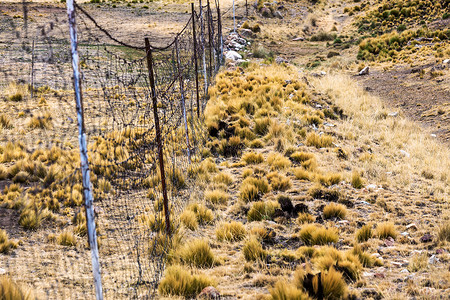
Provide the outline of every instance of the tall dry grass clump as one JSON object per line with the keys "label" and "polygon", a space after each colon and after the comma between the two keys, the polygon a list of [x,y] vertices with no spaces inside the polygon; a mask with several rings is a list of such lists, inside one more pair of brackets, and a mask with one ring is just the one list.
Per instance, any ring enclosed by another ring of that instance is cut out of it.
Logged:
{"label": "tall dry grass clump", "polygon": [[216,236],[219,241],[228,241],[232,242],[239,241],[245,238],[246,234],[246,230],[244,226],[241,222],[231,221],[233,222],[228,223],[224,223],[219,225],[216,230]]}
{"label": "tall dry grass clump", "polygon": [[381,239],[385,239],[391,237],[395,240],[398,234],[394,224],[391,222],[383,222],[379,224],[378,224],[376,228],[376,233],[377,237]]}
{"label": "tall dry grass clump", "polygon": [[30,300],[37,299],[31,290],[22,288],[18,285],[10,278],[6,276],[0,276],[0,299],[5,300]]}

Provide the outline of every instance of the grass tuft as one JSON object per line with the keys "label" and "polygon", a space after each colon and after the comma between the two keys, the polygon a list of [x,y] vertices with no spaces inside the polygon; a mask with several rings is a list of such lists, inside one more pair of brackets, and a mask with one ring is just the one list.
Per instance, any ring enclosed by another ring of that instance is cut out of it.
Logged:
{"label": "grass tuft", "polygon": [[297,224],[301,225],[305,224],[314,223],[316,219],[315,216],[312,215],[308,213],[299,213],[297,220],[296,218]]}
{"label": "grass tuft", "polygon": [[219,241],[228,241],[233,242],[242,240],[245,236],[246,234],[246,230],[244,226],[241,222],[231,221],[233,222],[228,223],[224,223],[218,226],[216,230],[216,236]]}
{"label": "grass tuft", "polygon": [[364,184],[363,180],[360,175],[359,172],[353,172],[351,179],[351,184],[354,188],[359,189],[361,189],[362,188]]}
{"label": "grass tuft", "polygon": [[329,219],[334,218],[343,219],[345,218],[347,214],[347,210],[345,206],[341,204],[331,203],[327,205],[326,205],[323,210],[323,215],[324,219]]}
{"label": "grass tuft", "polygon": [[391,237],[394,239],[396,239],[398,233],[397,232],[395,228],[395,225],[391,222],[385,222],[378,224],[376,228],[376,233],[377,237],[381,239],[385,239],[389,237]]}
{"label": "grass tuft", "polygon": [[219,204],[226,205],[230,196],[229,195],[229,194],[221,190],[215,189],[217,190],[207,191],[205,193],[205,199],[211,203],[214,204]]}
{"label": "grass tuft", "polygon": [[270,295],[271,293],[271,298],[269,299],[276,300],[298,300],[309,299],[311,298],[302,291],[303,290],[298,289],[295,285],[286,283],[285,281],[278,281],[273,288],[269,289]]}
{"label": "grass tuft", "polygon": [[441,241],[445,241],[450,242],[450,222],[448,221],[442,225],[439,229],[438,235],[438,239]]}
{"label": "grass tuft", "polygon": [[290,160],[281,154],[279,153],[270,153],[267,158],[267,162],[271,167],[272,170],[282,170],[287,168],[291,166],[291,164]]}
{"label": "grass tuft", "polygon": [[371,228],[372,226],[368,224],[366,224],[356,231],[356,239],[358,243],[365,242],[369,240],[373,235],[372,228]]}
{"label": "grass tuft", "polygon": [[338,240],[338,234],[336,228],[330,228],[328,229],[324,227],[313,224],[307,224],[300,230],[299,235],[300,239],[307,245],[325,245],[331,243],[336,243]]}
{"label": "grass tuft", "polygon": [[249,211],[248,210],[247,218],[249,222],[255,221],[270,220],[274,214],[276,208],[280,207],[279,206],[278,202],[271,201],[263,202],[265,201],[260,201],[254,203]]}
{"label": "grass tuft", "polygon": [[158,292],[163,296],[180,296],[188,298],[192,298],[197,296],[205,287],[210,286],[216,286],[216,282],[209,277],[204,275],[193,275],[182,267],[177,265],[173,265],[175,266],[170,266],[166,269],[164,278],[161,281],[158,288]]}
{"label": "grass tuft", "polygon": [[10,277],[5,276],[1,276],[0,279],[0,299],[9,300],[29,300],[36,299],[31,290],[27,290],[22,288],[9,278]]}
{"label": "grass tuft", "polygon": [[242,160],[246,162],[248,164],[258,164],[263,162],[264,160],[264,158],[262,154],[253,152],[248,152],[242,155]]}
{"label": "grass tuft", "polygon": [[197,239],[189,242],[181,248],[176,252],[175,256],[179,258],[182,263],[193,267],[202,268],[208,268],[213,266],[217,264],[217,262],[211,249],[207,241],[205,240]]}
{"label": "grass tuft", "polygon": [[197,230],[198,226],[197,216],[196,215],[193,211],[189,210],[185,210],[180,216],[180,220],[185,227],[193,231]]}
{"label": "grass tuft", "polygon": [[261,244],[257,239],[253,237],[248,240],[245,244],[242,250],[244,255],[245,260],[250,261],[265,260],[268,254],[266,250],[263,249]]}
{"label": "grass tuft", "polygon": [[198,223],[202,225],[208,224],[212,222],[214,218],[213,212],[204,205],[202,204],[196,203],[192,203],[194,204],[189,205],[187,209],[195,213]]}
{"label": "grass tuft", "polygon": [[333,139],[331,136],[325,134],[321,135],[319,135],[313,132],[312,132],[308,134],[306,138],[306,145],[311,146],[313,146],[317,148],[322,148],[329,147],[332,145]]}
{"label": "grass tuft", "polygon": [[17,243],[14,242],[9,240],[8,236],[5,230],[1,229],[0,230],[0,253],[4,254],[8,254],[11,249],[13,249],[17,248]]}
{"label": "grass tuft", "polygon": [[67,230],[65,230],[58,236],[57,240],[58,244],[62,245],[63,246],[75,246],[76,244],[76,240],[75,235],[71,232]]}

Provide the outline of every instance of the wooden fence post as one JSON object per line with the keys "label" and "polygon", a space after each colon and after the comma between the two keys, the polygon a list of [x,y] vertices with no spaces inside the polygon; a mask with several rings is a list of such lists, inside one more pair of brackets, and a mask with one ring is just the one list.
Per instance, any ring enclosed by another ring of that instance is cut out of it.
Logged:
{"label": "wooden fence post", "polygon": [[189,138],[188,125],[187,121],[186,108],[185,101],[183,75],[182,68],[180,62],[179,51],[178,42],[178,38],[175,38],[175,43],[176,59],[178,72],[180,89],[182,110],[185,128],[186,141],[188,158],[189,159],[189,163],[191,163],[190,145]]}
{"label": "wooden fence post", "polygon": [[195,23],[195,12],[194,3],[191,3],[192,18],[193,32],[193,38],[194,52],[193,50],[195,69],[196,90],[197,110],[197,115],[199,119],[200,117],[200,104],[199,97],[200,99],[199,92],[199,86],[198,69],[197,48],[197,41]]}
{"label": "wooden fence post", "polygon": [[147,64],[149,75],[149,79],[151,87],[151,95],[153,106],[156,136],[158,146],[159,168],[160,166],[161,179],[163,198],[163,203],[165,215],[166,234],[169,236],[171,235],[170,224],[170,215],[168,201],[166,184],[165,177],[164,161],[163,152],[163,147],[161,137],[161,133],[158,114],[157,111],[157,100],[155,82],[154,76],[153,65],[152,53],[150,45],[148,38],[145,38],[146,55],[147,59]]}
{"label": "wooden fence post", "polygon": [[209,77],[211,82],[213,64],[212,59],[213,61],[213,53],[212,34],[212,16],[210,8],[210,4],[209,0],[207,0],[207,11],[208,31],[208,35],[209,55]]}
{"label": "wooden fence post", "polygon": [[93,198],[91,188],[90,175],[88,159],[87,144],[85,130],[82,96],[79,63],[79,57],[77,47],[77,35],[75,15],[74,0],[67,0],[67,11],[70,30],[73,76],[73,78],[77,115],[79,134],[80,154],[82,178],[83,192],[85,203],[88,239],[91,251],[92,264],[93,274],[97,300],[103,300],[103,295],[101,277],[97,239],[96,232],[95,219],[93,205]]}
{"label": "wooden fence post", "polygon": [[220,5],[219,0],[216,0],[217,13],[218,21],[218,29],[219,41],[219,45],[220,51],[219,49],[220,55],[220,60],[219,64],[222,64],[224,60],[223,55],[224,51],[223,42],[222,27],[221,18]]}
{"label": "wooden fence post", "polygon": [[[204,98],[206,99],[208,92],[208,80],[207,76],[206,59],[205,47],[204,26],[204,20],[203,9],[201,0],[199,0],[200,16],[200,23],[201,35],[202,53],[204,82]],[[202,105],[202,110],[203,108],[203,103]]]}
{"label": "wooden fence post", "polygon": [[31,66],[30,83],[31,87],[30,88],[31,97],[33,100],[34,92],[34,59],[35,45],[35,41],[33,38],[32,45],[32,49]]}

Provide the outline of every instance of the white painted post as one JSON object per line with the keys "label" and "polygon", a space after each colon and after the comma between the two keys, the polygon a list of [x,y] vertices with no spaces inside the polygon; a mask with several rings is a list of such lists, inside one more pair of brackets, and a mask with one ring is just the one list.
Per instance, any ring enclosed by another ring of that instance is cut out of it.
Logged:
{"label": "white painted post", "polygon": [[91,188],[89,167],[88,160],[87,145],[84,122],[81,87],[79,63],[79,58],[77,48],[77,34],[75,16],[74,0],[67,0],[67,11],[70,30],[73,77],[76,106],[79,134],[80,154],[82,178],[83,192],[84,197],[87,223],[88,239],[91,251],[92,264],[93,274],[97,300],[103,300],[102,288],[98,249],[94,216],[93,199]]}
{"label": "white painted post", "polygon": [[[199,0],[199,4],[200,14],[199,13],[200,21],[201,36],[202,52],[203,67],[204,79],[204,90],[205,94],[204,98],[206,99],[208,91],[208,81],[206,63],[205,45],[204,28],[204,24],[203,11],[202,4],[201,0]],[[203,109],[203,105],[202,103],[202,107]]]}

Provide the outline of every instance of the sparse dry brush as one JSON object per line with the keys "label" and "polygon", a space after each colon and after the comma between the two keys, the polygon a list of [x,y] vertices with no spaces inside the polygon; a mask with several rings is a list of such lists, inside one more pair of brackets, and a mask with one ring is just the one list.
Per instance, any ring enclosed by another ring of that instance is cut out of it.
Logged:
{"label": "sparse dry brush", "polygon": [[241,222],[231,221],[233,222],[228,223],[224,223],[219,225],[216,230],[216,236],[219,241],[228,241],[233,242],[242,240],[245,236],[246,234],[246,230],[244,226]]}

